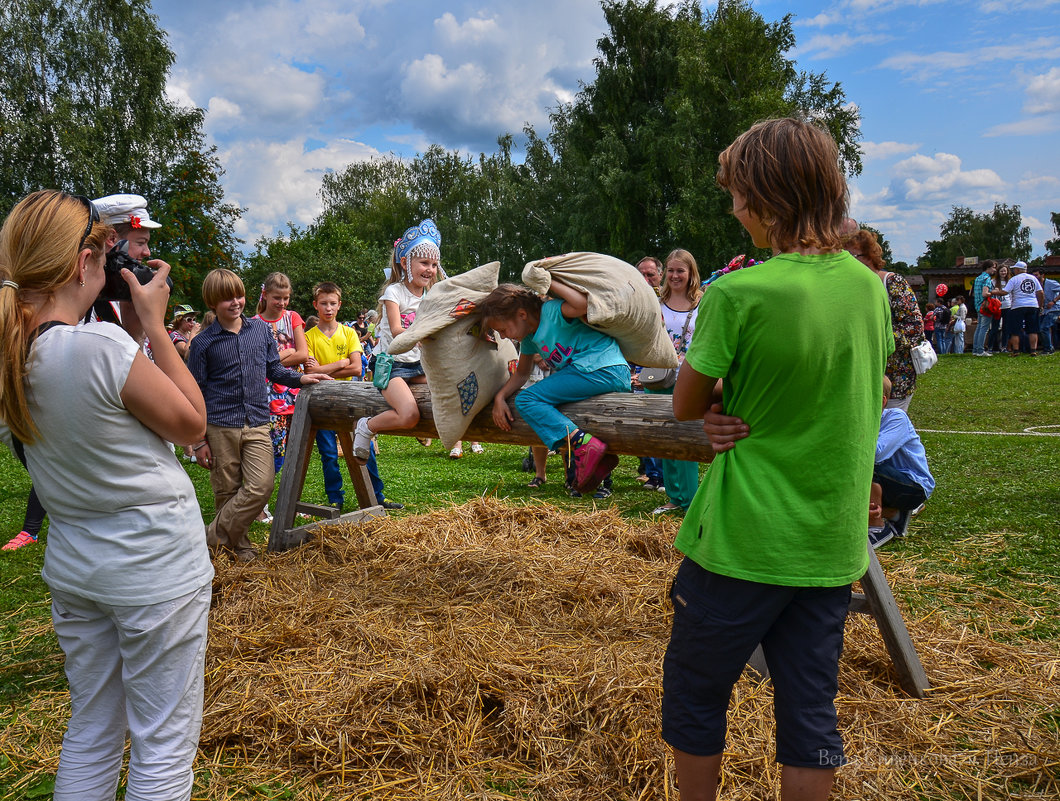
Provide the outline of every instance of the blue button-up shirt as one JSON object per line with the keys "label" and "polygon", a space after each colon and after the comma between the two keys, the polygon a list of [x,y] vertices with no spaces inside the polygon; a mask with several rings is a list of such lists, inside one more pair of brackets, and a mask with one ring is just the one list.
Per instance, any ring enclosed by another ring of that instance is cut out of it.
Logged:
{"label": "blue button-up shirt", "polygon": [[268,422],[269,412],[266,389],[268,381],[291,387],[300,387],[301,374],[281,365],[271,327],[266,322],[242,316],[242,325],[238,333],[229,332],[216,321],[192,339],[189,346],[188,367],[203,393],[209,424],[225,427],[259,426]]}

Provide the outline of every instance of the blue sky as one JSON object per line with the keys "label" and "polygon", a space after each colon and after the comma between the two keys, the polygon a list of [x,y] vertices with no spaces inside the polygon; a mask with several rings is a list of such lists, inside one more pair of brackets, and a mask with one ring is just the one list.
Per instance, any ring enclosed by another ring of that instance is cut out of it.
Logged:
{"label": "blue sky", "polygon": [[[177,57],[167,90],[173,99],[207,109],[206,131],[219,150],[227,199],[248,209],[236,232],[251,246],[258,237],[285,231],[289,221],[303,227],[318,215],[320,177],[351,162],[388,152],[410,157],[432,143],[473,153],[494,150],[498,134],[520,131],[526,121],[545,134],[549,109],[574,97],[580,82],[592,82],[596,40],[604,31],[603,15],[596,0],[481,0],[225,0],[154,0],[153,7]],[[1037,256],[1053,233],[1048,214],[1060,211],[1060,0],[839,0],[835,2],[756,1],[753,6],[769,21],[792,13],[798,45],[792,54],[801,70],[826,73],[860,109],[864,171],[851,182],[852,214],[884,232],[898,260],[914,261],[957,204],[985,213],[997,202],[1020,205]]]}

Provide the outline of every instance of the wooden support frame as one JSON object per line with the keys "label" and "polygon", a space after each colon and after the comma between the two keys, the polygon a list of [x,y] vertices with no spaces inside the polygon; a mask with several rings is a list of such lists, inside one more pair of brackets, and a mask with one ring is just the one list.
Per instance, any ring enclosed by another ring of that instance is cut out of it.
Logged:
{"label": "wooden support frame", "polygon": [[[379,392],[369,382],[326,382],[302,389],[288,430],[287,451],[268,547],[273,553],[299,546],[311,537],[316,529],[335,520],[354,523],[386,514],[375,495],[365,467],[354,460],[351,433],[359,418],[372,416],[389,408]],[[709,462],[714,454],[699,423],[674,421],[670,396],[613,393],[561,407],[574,422],[602,436],[613,453],[693,461]],[[869,614],[875,619],[904,691],[921,699],[930,685],[874,550],[869,549],[870,565],[861,580],[863,592],[853,596],[849,611]],[[300,502],[316,433],[318,429],[336,430],[360,508],[342,515],[333,509]],[[516,415],[510,432],[501,431],[493,422],[489,406],[473,419],[464,437],[469,440],[530,446],[540,444],[529,425]],[[411,386],[421,412],[421,419],[415,428],[391,433],[404,436],[437,437],[428,390],[422,385]],[[748,664],[761,675],[769,677],[760,646]],[[327,519],[295,527],[298,512],[310,513]]]}
{"label": "wooden support frame", "polygon": [[[853,593],[848,612],[870,615],[876,622],[889,655],[898,675],[899,684],[906,693],[915,698],[924,698],[930,684],[879,561],[874,550],[870,547],[868,568],[860,580],[863,593]],[[758,645],[748,662],[748,666],[764,680],[770,676],[762,648]]]}

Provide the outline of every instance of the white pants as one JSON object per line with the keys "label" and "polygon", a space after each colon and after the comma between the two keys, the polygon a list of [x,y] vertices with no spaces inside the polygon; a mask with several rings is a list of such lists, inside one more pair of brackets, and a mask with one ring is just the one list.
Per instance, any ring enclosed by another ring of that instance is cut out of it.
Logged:
{"label": "white pants", "polygon": [[66,657],[65,669],[70,685],[72,715],[64,737],[53,797],[53,801],[113,801],[116,795],[127,731],[131,742],[126,801],[185,801],[190,798],[193,778],[192,765],[197,749],[203,710],[204,663],[211,584],[207,584],[196,591],[170,601],[144,606],[114,606],[52,590],[52,614],[55,630]]}

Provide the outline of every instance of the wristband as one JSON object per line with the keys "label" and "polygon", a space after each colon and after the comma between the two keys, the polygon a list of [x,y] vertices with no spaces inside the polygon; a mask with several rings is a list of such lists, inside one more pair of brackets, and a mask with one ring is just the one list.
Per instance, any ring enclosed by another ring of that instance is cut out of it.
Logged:
{"label": "wristband", "polygon": [[199,450],[207,445],[208,443],[207,441],[203,441],[193,447],[193,452]]}

